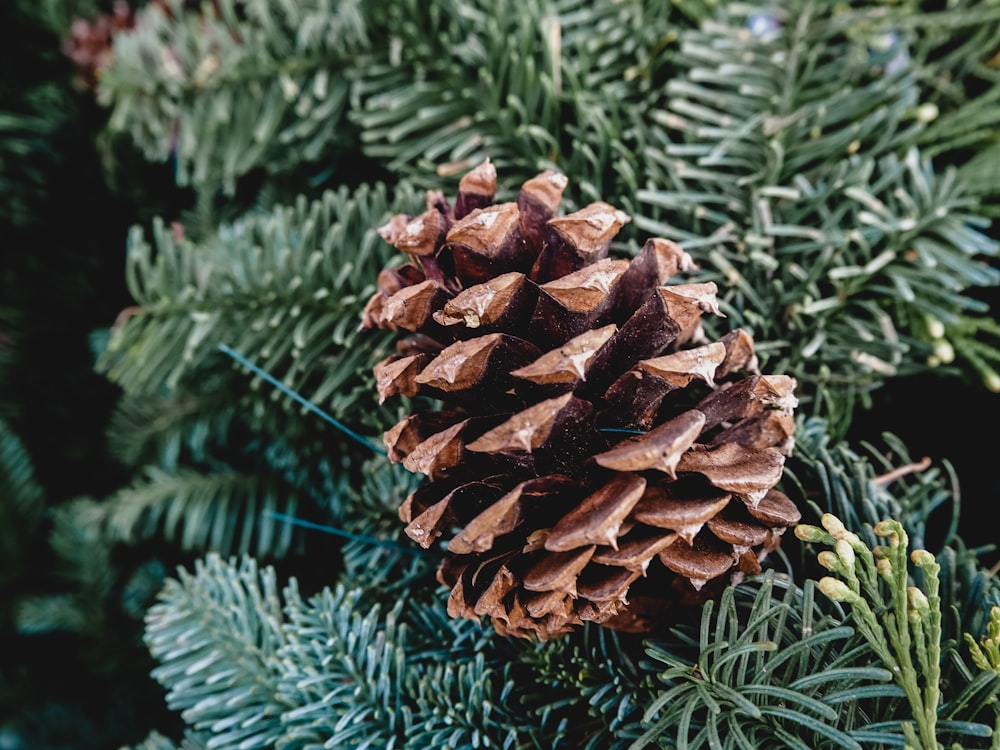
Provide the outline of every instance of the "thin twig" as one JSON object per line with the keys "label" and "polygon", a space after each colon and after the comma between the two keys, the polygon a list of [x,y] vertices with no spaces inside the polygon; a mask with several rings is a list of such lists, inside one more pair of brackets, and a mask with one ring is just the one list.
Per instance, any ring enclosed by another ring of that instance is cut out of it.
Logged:
{"label": "thin twig", "polygon": [[877,476],[872,479],[872,483],[879,487],[884,487],[908,474],[927,470],[931,464],[931,459],[925,456],[922,460],[916,463],[911,463],[897,468],[884,474]]}

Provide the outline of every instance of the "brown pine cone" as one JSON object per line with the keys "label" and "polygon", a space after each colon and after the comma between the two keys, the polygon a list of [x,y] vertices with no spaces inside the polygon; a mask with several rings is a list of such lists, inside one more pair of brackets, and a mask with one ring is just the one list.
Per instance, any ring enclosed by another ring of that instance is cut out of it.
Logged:
{"label": "brown pine cone", "polygon": [[706,341],[699,321],[704,312],[719,316],[714,283],[666,283],[695,264],[675,242],[651,238],[633,259],[609,257],[611,241],[630,217],[601,201],[562,217],[555,214],[568,180],[548,171],[524,183],[516,202],[493,204],[497,173],[488,161],[462,178],[453,206],[439,193],[428,193],[427,210],[419,216],[395,216],[378,232],[408,257],[407,263],[383,269],[361,325],[401,331],[396,353],[374,367],[379,397],[426,395],[439,400],[442,408],[413,413],[383,435],[390,459],[428,477],[399,510],[409,536],[426,548],[445,535],[448,553],[437,578],[451,589],[448,608],[453,617],[489,617],[499,633],[546,639],[589,620],[622,630],[646,633],[662,621],[669,604],[702,602],[727,583],[761,570],[760,562],[801,514],[775,487],[793,443],[794,379],[784,375],[760,375],[751,337],[738,328],[714,343]]}

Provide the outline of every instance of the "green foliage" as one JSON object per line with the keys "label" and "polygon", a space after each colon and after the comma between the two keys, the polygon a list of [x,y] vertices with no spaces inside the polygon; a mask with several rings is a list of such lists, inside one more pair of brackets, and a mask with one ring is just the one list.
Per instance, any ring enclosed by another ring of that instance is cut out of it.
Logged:
{"label": "green foliage", "polygon": [[360,487],[347,488],[345,494],[347,501],[335,512],[331,512],[331,521],[355,537],[341,548],[344,581],[350,581],[352,586],[364,588],[380,601],[389,604],[412,587],[429,579],[441,558],[435,551],[419,549],[405,534],[404,527],[399,521],[398,509],[409,494],[421,484],[421,477],[380,456],[369,460],[362,467]]}
{"label": "green foliage", "polygon": [[0,11],[0,22],[3,26],[3,43],[16,55],[27,55],[33,43],[44,49],[34,54],[32,69],[28,75],[16,76],[12,65],[0,72],[0,227],[23,227],[37,221],[50,189],[49,182],[64,163],[64,132],[78,113],[77,104],[65,82],[52,77],[53,73],[67,71],[69,66],[58,66],[58,50],[44,50],[50,38],[36,14],[38,10],[22,0],[5,4]]}
{"label": "green foliage", "polygon": [[416,2],[395,3],[384,11],[386,36],[391,40],[365,68],[356,86],[358,105],[350,116],[360,125],[365,152],[398,173],[426,184],[436,170],[443,179],[428,186],[441,187],[488,157],[495,163],[504,186],[511,191],[544,168],[553,167],[570,176],[569,206],[630,195],[638,187],[636,122],[643,117],[654,91],[665,82],[665,58],[681,16],[667,5],[640,1],[587,3],[576,0],[489,3],[450,1],[429,5]]}
{"label": "green foliage", "polygon": [[[818,523],[823,514],[832,513],[873,548],[879,543],[873,529],[884,518],[899,519],[914,547],[933,551],[940,565],[944,640],[956,642],[966,633],[984,633],[990,606],[1000,600],[1000,587],[994,574],[982,567],[982,550],[968,549],[957,535],[958,521],[963,509],[958,482],[950,463],[934,467],[928,460],[914,461],[900,437],[887,433],[883,434],[884,448],[864,442],[862,453],[844,442],[832,442],[824,423],[808,419],[798,430],[795,454],[787,466],[782,484],[785,490],[807,512],[804,522]],[[809,569],[803,560],[798,567]]]}
{"label": "green foliage", "polygon": [[[416,203],[413,193],[401,187],[392,200],[384,186],[329,192],[315,201],[253,213],[196,243],[158,221],[151,246],[137,227],[130,236],[128,278],[136,304],[115,328],[96,366],[125,391],[110,428],[111,447],[122,461],[136,470],[134,481],[105,502],[104,527],[108,540],[135,542],[158,535],[179,540],[184,548],[283,556],[293,541],[292,528],[274,514],[294,515],[342,493],[352,458],[365,456],[343,436],[259,378],[248,378],[219,347],[230,347],[340,421],[371,434],[385,419],[366,380],[373,364],[384,355],[385,336],[358,336],[357,320],[390,249],[373,230],[392,214]],[[242,444],[232,440],[234,435],[246,436]]]}
{"label": "green foliage", "polygon": [[[337,586],[305,600],[292,580],[283,593],[280,613],[273,570],[259,572],[252,560],[224,562],[214,554],[169,584],[147,620],[147,637],[162,666],[158,673],[194,731],[229,732],[226,716],[278,736],[287,746],[468,747],[562,747],[634,749],[646,747],[843,747],[898,746],[905,740],[900,722],[908,715],[906,697],[843,607],[818,595],[814,580],[795,584],[796,564],[783,573],[773,569],[725,592],[719,600],[646,640],[593,628],[546,645],[499,638],[471,622],[448,619],[429,566],[398,567],[407,553],[378,546],[384,539],[367,539],[372,561],[394,572],[359,574],[358,562],[345,569]],[[996,674],[975,675],[961,649],[966,633],[985,634],[990,604],[1000,600],[1000,585],[974,564],[976,555],[947,547],[941,559],[941,706],[938,734],[971,748],[988,733],[995,707]],[[924,509],[942,504],[941,483],[894,452],[863,457],[844,446],[829,451],[826,428],[814,420],[800,429],[803,445],[788,492],[809,473],[827,476],[824,503],[853,505],[858,531],[871,536],[879,513],[901,501]],[[376,520],[390,509],[373,498],[406,490],[392,486],[384,459],[371,459],[364,495],[347,513]],[[886,488],[888,475],[913,484],[898,502]],[[225,649],[252,655],[251,666],[234,666]],[[251,684],[275,691],[272,698],[256,699]],[[871,602],[877,613],[892,605],[889,595]],[[352,555],[361,558],[362,539]]]}
{"label": "green foliage", "polygon": [[[35,477],[34,467],[21,441],[12,431],[8,424],[0,418],[0,590],[3,602],[10,602],[13,597],[12,589],[23,572],[27,548],[40,524],[45,508],[45,496]],[[6,605],[0,609],[0,625],[5,625],[11,614]]]}
{"label": "green foliage", "polygon": [[[226,561],[213,554],[196,564],[194,575],[183,570],[166,585],[159,602],[147,614],[147,640],[151,652],[162,661],[153,675],[168,687],[168,703],[214,748],[302,748],[306,747],[389,748],[512,746],[518,730],[500,699],[513,686],[485,660],[476,625],[447,618],[439,601],[428,606],[400,600],[388,613],[365,603],[362,589],[328,588],[305,601],[294,580],[279,593],[273,568],[259,570],[251,558]],[[465,660],[449,665],[447,658],[462,641]],[[408,624],[401,621],[406,608]]]}
{"label": "green foliage", "polygon": [[34,219],[45,194],[46,181],[54,169],[56,157],[48,140],[65,124],[52,114],[69,105],[64,91],[53,85],[46,85],[24,92],[22,101],[5,100],[4,108],[0,110],[0,207],[0,224],[10,223],[15,225],[24,224]]}
{"label": "green foliage", "polygon": [[173,740],[157,731],[153,730],[143,741],[137,744],[130,746],[129,750],[177,750],[182,747],[185,750],[192,750],[196,747],[200,750],[205,746],[195,743],[180,745],[176,744]]}
{"label": "green foliage", "polygon": [[[280,722],[277,709],[271,705],[276,683],[274,657],[282,644],[280,603],[273,570],[266,570],[258,577],[256,566],[248,561],[228,577],[220,575],[209,580],[204,576],[186,590],[178,582],[168,582],[161,597],[177,596],[188,606],[173,612],[164,612],[154,606],[147,615],[147,639],[153,656],[170,657],[170,662],[157,668],[153,677],[176,686],[167,696],[168,705],[183,712],[184,719],[198,730],[218,724],[214,729],[221,743],[251,747],[268,747],[276,742]],[[224,670],[212,686],[216,701],[204,701],[203,670],[214,665]],[[209,558],[206,566],[221,565],[217,558]],[[183,583],[191,580],[182,576]]]}
{"label": "green foliage", "polygon": [[43,24],[60,36],[68,32],[74,19],[81,18],[92,18],[106,11],[108,7],[108,0],[14,0],[13,4],[17,6],[21,12]]}
{"label": "green foliage", "polygon": [[150,160],[175,160],[178,184],[234,192],[237,179],[255,170],[278,173],[302,162],[315,162],[352,147],[352,138],[340,124],[347,104],[349,81],[346,66],[370,43],[360,3],[325,0],[274,3],[267,0],[227,0],[199,4],[197,11],[187,10],[185,0],[148,4],[138,12],[136,30],[116,36],[113,63],[100,75],[99,96],[112,107],[111,128],[129,133]]}
{"label": "green foliage", "polygon": [[881,707],[880,716],[891,710],[901,691],[886,683],[892,679],[887,668],[867,665],[867,656],[851,629],[819,607],[812,585],[800,590],[789,582],[770,575],[748,589],[727,588],[719,602],[705,607],[697,648],[697,659],[693,662],[653,643],[648,650],[651,658],[667,667],[657,675],[663,686],[644,714],[643,721],[649,728],[633,747],[640,748],[655,740],[662,746],[738,748],[783,747],[844,747],[861,750],[861,741],[896,744],[893,733],[865,733],[870,718],[860,707],[860,702]]}
{"label": "green foliage", "polygon": [[[932,13],[921,13],[916,3],[907,4],[894,14],[894,19],[914,47],[913,56],[918,62],[917,70],[927,101],[936,107],[939,115],[919,138],[920,145],[928,156],[954,159],[966,164],[970,161],[988,159],[998,146],[997,118],[1000,114],[1000,71],[995,54],[1000,33],[1000,5],[994,0],[972,0]],[[997,196],[996,180],[970,180],[971,189],[986,195]],[[961,9],[959,13],[948,12],[957,7]]]}
{"label": "green foliage", "polygon": [[682,34],[675,62],[680,71],[666,86],[665,106],[651,117],[646,151],[652,188],[638,192],[642,215],[635,220],[643,230],[680,240],[701,264],[705,276],[719,282],[728,324],[747,327],[759,342],[764,367],[796,375],[805,409],[832,420],[834,431],[846,428],[859,399],[891,377],[922,370],[928,357],[986,309],[964,293],[970,287],[996,285],[997,271],[982,261],[998,252],[996,240],[982,231],[987,225],[949,166],[936,166],[914,148],[933,114],[926,109],[919,65],[910,65],[902,35],[879,64],[872,51],[894,29],[895,15],[874,7],[843,8],[832,2],[793,3],[784,9],[727,4],[714,22]]}
{"label": "green foliage", "polygon": [[[719,282],[728,325],[742,325],[754,335],[765,367],[797,377],[802,408],[827,419],[841,436],[872,391],[894,377],[936,368],[996,383],[997,335],[982,303],[965,292],[971,287],[996,285],[1000,276],[984,259],[998,252],[983,215],[992,190],[968,153],[991,143],[996,73],[982,51],[1000,31],[1000,12],[994,0],[968,0],[947,12],[926,12],[911,3],[892,8],[862,3],[796,2],[783,7],[693,4],[542,2],[489,5],[467,0],[332,9],[314,1],[296,8],[254,0],[240,19],[230,5],[166,14],[151,8],[135,33],[119,36],[122,51],[106,77],[104,96],[115,109],[114,123],[161,157],[176,148],[182,185],[193,168],[209,188],[252,170],[250,162],[221,176],[213,161],[232,149],[275,170],[314,160],[278,138],[265,141],[275,152],[254,152],[228,123],[235,117],[243,128],[272,115],[270,102],[239,113],[230,99],[246,99],[244,67],[258,65],[293,101],[310,87],[265,57],[283,48],[285,65],[296,67],[306,53],[285,39],[298,16],[356,30],[344,44],[357,52],[353,58],[310,57],[303,74],[334,78],[350,89],[322,131],[327,138],[352,122],[369,166],[426,188],[451,188],[457,175],[488,157],[499,167],[502,197],[545,167],[568,174],[567,209],[601,198],[621,207],[635,218],[618,242],[625,252],[652,234],[678,239],[703,266],[699,279]],[[297,128],[315,127],[314,109],[291,102],[286,113]],[[157,70],[172,82],[157,88],[148,73],[150,55],[184,60]],[[973,42],[952,42],[941,26],[970,32]],[[125,72],[148,93],[115,82]],[[206,40],[185,43],[195,28]],[[199,151],[176,143],[190,137]]]}
{"label": "green foliage", "polygon": [[180,392],[221,394],[234,388],[239,377],[231,361],[219,352],[220,343],[232,347],[314,403],[347,422],[360,417],[373,406],[373,398],[360,379],[369,366],[379,337],[356,335],[358,316],[391,249],[373,230],[391,215],[416,201],[405,189],[394,204],[383,186],[329,192],[314,202],[302,198],[294,205],[260,212],[221,228],[216,236],[197,242],[184,238],[182,229],[155,222],[152,246],[138,227],[129,237],[127,280],[137,306],[127,311],[96,367],[131,395],[152,396]]}
{"label": "green foliage", "polygon": [[[907,686],[893,683],[898,671],[895,660],[873,646],[866,627],[855,628],[843,610],[828,607],[813,580],[800,589],[787,580],[770,573],[755,581],[727,590],[719,601],[705,608],[695,658],[682,656],[675,644],[650,643],[649,654],[660,667],[656,676],[663,684],[642,718],[648,730],[632,747],[671,747],[760,748],[764,747],[857,748],[880,746],[939,747],[935,742],[912,737],[905,725],[916,717],[907,704],[911,691],[916,691],[919,721],[924,718],[915,677],[907,677]],[[942,695],[937,726],[937,736],[944,746],[988,747],[994,712],[982,713],[967,691],[950,689]],[[881,621],[892,608],[891,595],[881,594],[872,600]],[[927,677],[927,695],[933,696],[931,685],[955,685]],[[929,653],[928,642],[919,638],[917,649]],[[902,617],[906,628],[906,595],[904,590]],[[922,662],[928,668],[937,661]]]}
{"label": "green foliage", "polygon": [[[795,529],[800,539],[824,543],[835,548],[819,552],[819,563],[840,577],[826,576],[819,581],[819,589],[832,600],[849,604],[857,627],[906,696],[913,719],[900,723],[907,745],[934,747],[938,744],[937,710],[941,694],[941,604],[938,574],[941,568],[927,550],[916,550],[908,556],[908,538],[897,521],[882,521],[873,529],[877,535],[888,539],[888,544],[869,549],[854,532],[848,532],[834,515],[825,514],[822,519],[825,530],[803,524]],[[909,560],[923,573],[923,587],[909,586]],[[979,736],[990,736],[989,726],[980,726]]]}
{"label": "green foliage", "polygon": [[280,511],[294,515],[299,504],[295,492],[275,476],[229,472],[204,473],[191,470],[164,471],[155,466],[148,466],[139,481],[117,493],[101,505],[105,539],[135,544],[142,540],[161,536],[169,541],[178,541],[183,549],[199,551],[209,549],[279,556],[285,555],[293,539],[291,526],[276,519],[274,514]]}
{"label": "green foliage", "polygon": [[[587,625],[581,632],[534,649],[526,648],[519,656],[519,662],[525,665],[526,673],[518,682],[523,701],[530,710],[539,745],[560,748],[585,748],[589,750],[626,750],[643,732],[641,718],[644,710],[656,695],[656,685],[654,675],[648,664],[642,663],[642,642],[639,637]],[[684,630],[683,618],[678,616],[678,627]]]}
{"label": "green foliage", "polygon": [[[112,66],[101,74],[99,100],[109,108],[108,145],[131,141],[149,159],[173,164],[176,185],[193,188],[196,209],[134,228],[127,242],[126,276],[134,303],[111,327],[95,368],[122,391],[107,437],[126,479],[104,498],[78,497],[48,515],[55,584],[7,600],[23,636],[73,632],[111,672],[118,624],[146,615],[146,644],[186,732],[135,732],[135,749],[297,747],[399,748],[899,747],[911,704],[846,607],[815,595],[816,561],[790,534],[764,574],[733,587],[701,611],[678,612],[673,629],[644,638],[593,627],[546,645],[504,639],[477,623],[450,619],[434,573],[439,551],[417,549],[406,538],[396,510],[419,480],[349,439],[328,417],[373,438],[399,417],[376,402],[370,367],[389,352],[389,337],[356,331],[360,312],[392,250],[374,232],[392,213],[421,210],[420,188],[453,190],[459,173],[488,157],[499,167],[501,198],[544,167],[569,176],[566,209],[602,198],[633,216],[614,249],[625,253],[650,234],[676,238],[702,265],[696,280],[716,280],[727,318],[709,325],[749,328],[764,368],[796,377],[803,412],[782,487],[808,515],[836,514],[869,547],[879,521],[894,518],[914,545],[934,551],[940,603],[939,675],[938,736],[973,749],[998,722],[993,607],[1000,606],[1000,585],[957,535],[960,495],[952,467],[913,461],[899,437],[857,450],[839,440],[873,390],[911,372],[951,377],[968,374],[995,387],[1000,331],[975,289],[997,286],[995,216],[998,0],[959,0],[933,13],[914,0],[889,4],[816,0],[776,4],[565,0],[366,3],[325,0],[166,0],[141,4],[135,30],[116,36]],[[61,96],[42,86],[7,100],[0,116],[1,221],[28,227],[54,162],[45,150],[61,124]],[[8,583],[41,524],[41,495],[25,453],[0,423],[0,550]],[[71,16],[102,5],[88,0],[43,0],[34,16],[64,31]],[[202,557],[149,601],[164,577],[162,561],[184,555]],[[878,617],[896,603],[880,593],[869,602]],[[110,146],[104,154],[116,176],[125,155]],[[5,299],[8,325],[29,317]],[[263,561],[280,559],[284,588]]]}

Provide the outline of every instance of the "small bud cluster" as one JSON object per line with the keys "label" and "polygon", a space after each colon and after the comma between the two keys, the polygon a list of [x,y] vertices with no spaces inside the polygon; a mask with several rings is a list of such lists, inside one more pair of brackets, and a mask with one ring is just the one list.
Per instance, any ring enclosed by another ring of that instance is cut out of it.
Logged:
{"label": "small bud cluster", "polygon": [[965,639],[968,645],[973,663],[984,672],[993,672],[1000,676],[1000,606],[992,606],[986,636],[979,644],[970,634],[965,634]]}
{"label": "small bud cluster", "polygon": [[[803,524],[795,527],[795,534],[801,541],[833,547],[817,554],[818,563],[834,575],[821,577],[818,589],[832,601],[850,605],[858,629],[907,696],[916,726],[904,721],[904,729],[912,746],[936,747],[936,710],[940,696],[941,620],[941,602],[938,594],[940,566],[927,550],[913,550],[907,558],[908,537],[900,522],[885,519],[874,526],[873,532],[885,542],[871,548],[831,513],[821,517],[822,528]],[[974,661],[982,668],[1000,671],[1000,608],[994,608],[995,629],[981,647],[969,639]],[[923,572],[924,588],[910,584],[908,561]]]}

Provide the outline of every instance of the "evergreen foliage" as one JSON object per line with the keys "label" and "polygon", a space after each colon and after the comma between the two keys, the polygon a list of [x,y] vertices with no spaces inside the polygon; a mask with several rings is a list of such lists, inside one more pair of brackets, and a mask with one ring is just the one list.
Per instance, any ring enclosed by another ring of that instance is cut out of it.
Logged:
{"label": "evergreen foliage", "polygon": [[[931,363],[950,364],[955,355],[945,345],[969,319],[983,317],[984,306],[964,293],[970,287],[996,285],[996,270],[980,260],[997,252],[996,240],[982,231],[989,223],[966,208],[971,204],[949,166],[938,167],[918,150],[926,123],[935,113],[919,75],[934,63],[910,56],[907,35],[894,29],[894,14],[877,7],[838,10],[833,3],[793,3],[782,9],[728,4],[712,23],[683,33],[674,63],[681,73],[667,82],[665,107],[653,114],[646,153],[653,188],[638,192],[644,206],[637,225],[685,243],[707,272],[724,289],[730,323],[749,327],[765,344],[762,355],[768,367],[794,372],[804,386],[807,408],[845,428],[859,399],[890,376],[911,374]],[[983,7],[969,14],[998,29],[996,8]],[[931,24],[916,11],[906,19]],[[993,371],[975,360],[984,377]]]}
{"label": "evergreen foliage", "polygon": [[[25,560],[26,546],[41,522],[45,507],[45,496],[35,477],[34,467],[21,441],[12,431],[7,423],[0,419],[0,536],[0,591],[4,602],[10,602],[14,595],[14,584],[22,573],[21,567]],[[11,615],[6,606],[0,612],[0,624],[6,625]]]}
{"label": "evergreen foliage", "polygon": [[[153,225],[153,245],[138,228],[130,235],[127,274],[136,305],[121,318],[95,366],[124,391],[110,430],[111,446],[125,464],[136,468],[135,480],[104,503],[104,530],[110,540],[133,542],[159,534],[180,541],[184,548],[283,556],[293,542],[293,527],[276,517],[309,514],[308,507],[336,501],[352,463],[371,451],[355,445],[259,378],[249,378],[219,347],[227,347],[265,368],[268,374],[342,422],[375,432],[380,407],[367,384],[367,374],[384,349],[384,339],[356,335],[358,315],[388,254],[371,228],[416,200],[402,185],[392,200],[384,186],[329,192],[312,202],[302,197],[295,206],[256,211],[197,243],[159,221]],[[231,439],[235,433],[247,436],[241,445]]]}
{"label": "evergreen foliage", "polygon": [[[72,119],[77,105],[70,92],[56,81],[44,77],[44,72],[51,70],[59,51],[50,49],[39,61],[38,70],[25,80],[16,78],[12,70],[4,70],[0,75],[0,192],[0,226],[22,227],[34,221],[43,206],[47,193],[47,183],[60,165],[59,134]],[[18,48],[23,42],[12,37],[17,31],[36,40],[44,39],[44,31],[35,19],[23,18],[18,3],[8,3],[0,12],[0,20],[4,28],[4,43]]]}
{"label": "evergreen foliage", "polygon": [[[360,589],[330,588],[305,601],[293,580],[279,593],[274,568],[259,570],[251,558],[227,561],[210,554],[194,570],[168,582],[159,602],[147,614],[147,639],[151,652],[163,662],[152,674],[169,687],[168,701],[211,746],[255,748],[328,746],[358,748],[407,747],[479,747],[484,737],[506,737],[502,745],[511,746],[517,731],[499,697],[513,688],[487,666],[482,653],[487,641],[474,625],[450,620],[438,601],[433,609],[402,600],[383,615],[378,605],[366,606]],[[448,663],[453,647],[461,643],[470,660],[460,664]],[[403,607],[415,610],[402,622]]]}
{"label": "evergreen foliage", "polygon": [[101,96],[112,106],[111,127],[128,131],[150,160],[174,160],[178,184],[235,191],[237,179],[255,170],[280,172],[301,163],[327,159],[350,148],[339,126],[349,97],[347,65],[368,46],[368,31],[360,3],[322,0],[294,3],[225,0],[201,4],[193,11],[184,0],[167,0],[147,5],[139,11],[135,32],[117,37],[114,62],[101,78]]}
{"label": "evergreen foliage", "polygon": [[[995,72],[981,52],[1000,31],[1000,11],[992,1],[968,0],[942,14],[904,3],[896,7],[796,2],[781,7],[723,4],[716,13],[698,4],[552,2],[499,6],[474,2],[398,3],[386,9],[306,4],[279,12],[264,1],[247,3],[243,18],[227,3],[185,13],[151,6],[135,32],[120,35],[119,53],[102,80],[103,95],[114,108],[112,126],[128,133],[154,158],[176,158],[179,184],[219,185],[251,171],[256,158],[273,170],[316,161],[324,147],[303,147],[290,136],[268,138],[281,111],[306,131],[323,117],[323,136],[345,148],[356,145],[378,169],[439,189],[488,156],[496,164],[508,191],[546,167],[572,175],[567,207],[607,199],[635,217],[620,241],[631,250],[639,233],[678,239],[703,267],[704,277],[724,284],[727,316],[766,343],[760,354],[769,368],[794,373],[804,385],[802,404],[844,434],[856,407],[889,378],[943,366],[996,384],[996,328],[970,288],[996,286],[997,270],[981,261],[999,250],[983,213],[968,210],[995,197],[996,187],[976,175],[975,154],[994,146]],[[342,44],[354,51],[353,61],[310,55],[311,30],[325,12],[330,28],[351,28]],[[249,69],[267,71],[274,88],[251,113],[238,117],[231,100],[248,101]],[[334,111],[315,101],[311,77],[319,64],[346,88]],[[142,60],[180,56],[181,62],[156,68],[171,84],[151,81]],[[238,21],[241,31],[213,44],[216,26]],[[297,18],[304,26],[296,47],[285,39]],[[325,154],[329,179],[336,182],[337,156]],[[248,166],[222,169],[210,165],[239,158]],[[219,129],[235,117],[247,134]]]}
{"label": "evergreen foliage", "polygon": [[[698,616],[680,619],[672,634],[642,641],[593,629],[546,645],[499,639],[475,623],[447,619],[441,592],[433,589],[431,568],[412,580],[408,592],[386,596],[378,579],[356,583],[350,574],[307,600],[291,580],[280,597],[274,569],[259,570],[251,558],[225,561],[213,554],[168,584],[147,616],[147,639],[161,666],[155,672],[188,722],[212,746],[236,747],[236,716],[246,730],[280,737],[278,747],[310,747],[330,741],[337,747],[771,747],[901,746],[907,710],[906,696],[854,626],[847,610],[818,593],[815,578],[794,584],[797,563],[782,573],[773,570],[728,590]],[[995,669],[977,675],[962,633],[984,633],[991,607],[1000,600],[997,581],[975,566],[976,555],[947,548],[941,574],[942,676],[941,741],[983,748],[997,717],[996,702],[983,699],[1000,686]],[[802,426],[807,452],[824,455],[813,466],[837,479],[838,489],[826,495],[818,513],[842,506],[856,508],[854,517],[871,534],[872,518],[898,505],[874,471],[891,463],[888,455],[861,456],[842,444],[830,452],[823,424]],[[941,502],[939,482],[916,482],[909,499],[926,507]],[[963,579],[943,570],[959,560],[970,568]],[[913,466],[904,462],[889,469],[906,476]]]}
{"label": "evergreen foliage", "polygon": [[[49,370],[25,343],[45,302],[19,281],[42,278],[51,236],[40,213],[57,188],[58,137],[78,115],[64,81],[5,85],[0,122],[0,223],[19,252],[0,280],[0,476],[0,622],[7,645],[70,635],[92,693],[150,695],[129,678],[153,665],[136,658],[140,630],[176,724],[140,725],[129,710],[52,702],[0,727],[0,746],[59,748],[66,726],[86,735],[76,748],[128,743],[135,750],[290,748],[674,748],[991,747],[1000,742],[1000,584],[959,533],[959,520],[990,502],[980,487],[961,493],[952,463],[912,459],[905,435],[881,434],[870,396],[916,373],[933,378],[936,399],[966,388],[997,398],[1000,330],[986,297],[1000,284],[997,232],[1000,2],[956,0],[947,4],[818,0],[768,3],[543,0],[368,3],[325,0],[150,0],[136,3],[136,28],[118,33],[95,92],[108,123],[95,143],[117,192],[133,195],[132,231],[108,252],[122,255],[131,303],[94,333],[96,371],[118,394],[106,445],[121,482],[59,482],[60,458],[23,430],[39,412],[24,385]],[[447,188],[485,157],[497,164],[501,197],[546,167],[569,175],[568,209],[604,199],[633,217],[612,249],[627,255],[649,234],[676,239],[699,263],[692,280],[718,283],[727,326],[750,330],[763,369],[795,376],[801,405],[795,447],[780,485],[813,525],[836,515],[861,557],[879,558],[885,528],[934,558],[835,602],[821,578],[850,570],[834,535],[787,541],[766,568],[698,611],[678,611],[674,628],[645,638],[591,627],[547,644],[507,640],[475,622],[451,619],[434,573],[443,551],[412,546],[396,511],[419,480],[370,448],[399,415],[377,401],[370,368],[390,352],[389,337],[357,331],[360,312],[392,250],[375,232],[392,214],[423,211],[425,189]],[[865,606],[883,623],[902,623],[918,645],[920,700],[940,689],[921,725],[912,693],[864,620]],[[98,0],[45,0],[16,15],[65,35],[73,18],[110,10]],[[128,149],[169,170],[166,205],[154,206]],[[64,280],[86,263],[67,251],[59,284],[101,313],[118,301]],[[43,583],[18,578],[40,559],[52,570]],[[858,445],[843,438],[867,419],[873,427]],[[76,470],[92,454],[78,450],[66,464]],[[5,687],[3,707],[25,705]],[[906,728],[932,725],[933,741]]]}

